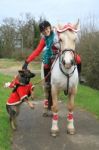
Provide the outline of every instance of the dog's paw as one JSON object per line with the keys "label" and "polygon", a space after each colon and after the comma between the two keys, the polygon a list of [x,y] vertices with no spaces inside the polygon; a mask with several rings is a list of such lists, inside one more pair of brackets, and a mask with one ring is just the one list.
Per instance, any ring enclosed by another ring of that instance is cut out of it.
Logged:
{"label": "dog's paw", "polygon": [[31,109],[34,109],[35,107],[36,106],[32,103],[29,104],[29,105]]}
{"label": "dog's paw", "polygon": [[9,82],[8,82],[4,84],[4,88],[8,88],[9,87],[11,83]]}
{"label": "dog's paw", "polygon": [[34,103],[33,106],[30,108],[32,109],[36,108],[35,107]]}

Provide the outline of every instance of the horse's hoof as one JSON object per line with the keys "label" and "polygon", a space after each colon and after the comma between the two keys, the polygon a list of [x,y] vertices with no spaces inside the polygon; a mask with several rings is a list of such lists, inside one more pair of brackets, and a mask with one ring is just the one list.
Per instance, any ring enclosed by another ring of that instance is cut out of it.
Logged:
{"label": "horse's hoof", "polygon": [[58,136],[59,134],[59,129],[55,130],[51,130],[51,136],[54,137]]}
{"label": "horse's hoof", "polygon": [[75,133],[75,129],[67,129],[67,134],[74,135]]}

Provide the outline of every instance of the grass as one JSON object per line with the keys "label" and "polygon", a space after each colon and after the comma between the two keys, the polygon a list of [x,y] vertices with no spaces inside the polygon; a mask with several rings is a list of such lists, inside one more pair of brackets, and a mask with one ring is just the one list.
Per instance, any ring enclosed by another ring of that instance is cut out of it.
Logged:
{"label": "grass", "polygon": [[[83,85],[79,85],[78,87],[78,91],[76,96],[75,99],[75,106],[82,108],[92,113],[93,113],[93,115],[97,116],[95,117],[99,119],[99,91],[97,90],[95,90],[89,87]],[[66,95],[65,97],[63,93],[60,94],[60,99],[64,101],[65,102],[66,102],[66,98],[67,100]]]}
{"label": "grass", "polygon": [[32,81],[35,86],[35,100],[42,100],[44,98],[43,94],[43,90],[41,82],[41,79],[39,74],[37,74],[36,77],[34,77]]}
{"label": "grass", "polygon": [[99,120],[99,91],[97,90],[95,90],[89,87],[85,86],[79,86],[78,89],[78,91],[75,102],[77,106],[81,106],[80,107],[85,109],[91,112],[95,115],[96,115],[96,116]]}
{"label": "grass", "polygon": [[14,66],[20,65],[20,62],[15,60],[16,59],[0,59],[0,68],[6,68]]}
{"label": "grass", "polygon": [[9,81],[10,79],[11,78],[0,74],[0,150],[11,150],[11,144],[12,132],[9,124],[8,115],[7,115],[5,106],[6,102],[7,99],[9,94],[9,90],[5,90],[3,87],[3,83]]}
{"label": "grass", "polygon": [[[5,69],[9,67],[20,67],[21,68],[24,63],[24,61],[17,61],[14,59],[0,59],[0,68],[5,68]],[[31,62],[29,65],[29,67],[33,70],[39,70],[41,65],[40,62],[36,61],[35,62]]]}

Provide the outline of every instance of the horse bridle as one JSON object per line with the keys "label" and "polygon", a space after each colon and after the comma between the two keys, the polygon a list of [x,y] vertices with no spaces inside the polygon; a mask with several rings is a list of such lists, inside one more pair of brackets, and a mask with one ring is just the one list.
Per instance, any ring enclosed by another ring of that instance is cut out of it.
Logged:
{"label": "horse bridle", "polygon": [[[59,61],[59,66],[61,71],[67,78],[67,89],[66,94],[68,94],[69,84],[69,80],[70,78],[73,74],[76,68],[76,64],[75,59],[76,54],[74,50],[70,49],[66,49],[61,52],[60,50]],[[73,53],[74,55],[74,60],[72,64],[72,67],[74,64],[74,68],[72,72],[70,73],[65,72],[63,69],[62,64],[64,67],[64,63],[62,61],[62,56],[68,51],[69,51]]]}
{"label": "horse bridle", "polygon": [[[67,49],[63,50],[61,53],[60,51],[59,60],[59,65],[60,69],[65,76],[67,77],[70,76],[68,77],[72,76],[72,75],[74,72],[76,68],[75,57],[76,54],[74,50],[70,49]],[[71,65],[73,66],[74,64],[74,68],[72,72],[70,73],[69,74],[64,71],[62,65],[64,66],[64,64],[63,59],[62,59],[64,54],[67,52],[68,52],[68,51],[73,53],[74,55],[74,59]]]}

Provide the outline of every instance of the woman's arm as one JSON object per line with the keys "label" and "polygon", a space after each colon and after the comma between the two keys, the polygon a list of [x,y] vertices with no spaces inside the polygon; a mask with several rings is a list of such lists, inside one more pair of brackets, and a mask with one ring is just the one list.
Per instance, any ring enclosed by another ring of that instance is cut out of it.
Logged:
{"label": "woman's arm", "polygon": [[32,61],[42,52],[44,47],[45,47],[45,42],[44,38],[42,38],[39,43],[37,47],[30,55],[25,61],[25,62],[22,67],[22,69],[27,69],[28,64]]}
{"label": "woman's arm", "polygon": [[45,46],[45,42],[44,38],[42,38],[39,43],[37,47],[27,59],[26,62],[28,63],[35,59],[38,55],[39,57],[39,55],[42,51]]}

